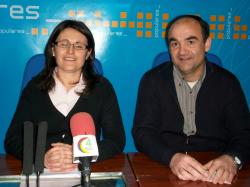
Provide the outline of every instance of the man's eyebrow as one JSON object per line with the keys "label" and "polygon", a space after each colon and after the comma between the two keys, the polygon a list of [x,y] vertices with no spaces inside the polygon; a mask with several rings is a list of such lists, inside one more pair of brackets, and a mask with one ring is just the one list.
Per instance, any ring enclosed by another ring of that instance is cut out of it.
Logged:
{"label": "man's eyebrow", "polygon": [[198,40],[198,37],[194,36],[189,36],[191,37],[187,37],[186,40],[194,40],[192,39]]}
{"label": "man's eyebrow", "polygon": [[168,39],[168,41],[169,43],[174,41],[178,41],[174,38],[172,37]]}

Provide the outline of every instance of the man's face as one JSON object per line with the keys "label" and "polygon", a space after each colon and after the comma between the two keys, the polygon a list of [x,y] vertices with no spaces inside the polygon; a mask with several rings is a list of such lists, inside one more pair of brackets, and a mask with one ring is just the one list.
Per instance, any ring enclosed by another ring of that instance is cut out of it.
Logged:
{"label": "man's face", "polygon": [[174,64],[179,70],[187,81],[192,81],[198,80],[203,72],[205,63],[205,53],[210,49],[211,43],[211,39],[209,38],[205,41],[204,41],[200,24],[195,20],[191,18],[184,18],[174,23],[169,31],[168,39],[169,45],[169,50],[172,60]]}

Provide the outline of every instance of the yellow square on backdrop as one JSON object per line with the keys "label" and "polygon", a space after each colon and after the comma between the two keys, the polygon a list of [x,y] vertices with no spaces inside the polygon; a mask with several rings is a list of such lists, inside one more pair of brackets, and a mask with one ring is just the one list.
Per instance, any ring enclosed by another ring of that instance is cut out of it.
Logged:
{"label": "yellow square on backdrop", "polygon": [[148,38],[152,37],[152,32],[150,31],[146,31],[145,36]]}
{"label": "yellow square on backdrop", "polygon": [[152,19],[152,13],[146,13],[146,19]]}
{"label": "yellow square on backdrop", "polygon": [[130,21],[129,24],[129,28],[135,28],[135,22],[134,21]]}
{"label": "yellow square on backdrop", "polygon": [[77,16],[82,17],[84,16],[84,12],[82,11],[78,11],[77,14]]}
{"label": "yellow square on backdrop", "polygon": [[149,28],[147,29],[152,28],[152,22],[146,22],[146,28]]}
{"label": "yellow square on backdrop", "polygon": [[101,26],[101,21],[99,20],[95,20],[95,26],[97,27]]}
{"label": "yellow square on backdrop", "polygon": [[247,34],[243,33],[242,35],[241,33],[241,38],[242,40],[246,40],[247,38]]}
{"label": "yellow square on backdrop", "polygon": [[210,24],[210,30],[215,30],[216,28],[216,24]]}
{"label": "yellow square on backdrop", "polygon": [[236,24],[234,24],[234,29],[235,31],[239,31],[240,29],[240,25]]}
{"label": "yellow square on backdrop", "polygon": [[143,22],[137,22],[137,28],[143,28]]}
{"label": "yellow square on backdrop", "polygon": [[168,23],[166,22],[162,22],[162,29],[166,29]]}
{"label": "yellow square on backdrop", "polygon": [[218,26],[218,30],[224,30],[224,24],[219,24]]}
{"label": "yellow square on backdrop", "polygon": [[42,35],[48,35],[48,29],[46,28],[42,28]]}
{"label": "yellow square on backdrop", "polygon": [[38,28],[32,28],[31,30],[31,34],[34,35],[38,35]]}
{"label": "yellow square on backdrop", "polygon": [[210,17],[210,21],[215,22],[216,20],[216,16],[215,15],[211,15]]}
{"label": "yellow square on backdrop", "polygon": [[164,30],[162,33],[162,38],[165,38],[166,34],[166,32]]}
{"label": "yellow square on backdrop", "polygon": [[113,26],[111,27],[117,28],[118,26],[118,21],[112,21],[111,25]]}
{"label": "yellow square on backdrop", "polygon": [[233,35],[233,39],[236,39],[234,40],[239,39],[239,34],[238,33],[234,33]]}
{"label": "yellow square on backdrop", "polygon": [[167,13],[163,13],[162,15],[162,19],[165,20],[169,19],[169,14]]}
{"label": "yellow square on backdrop", "polygon": [[127,18],[127,12],[121,12],[120,14],[120,18],[124,19]]}
{"label": "yellow square on backdrop", "polygon": [[210,38],[213,39],[215,38],[215,33],[211,32],[210,34]]}
{"label": "yellow square on backdrop", "polygon": [[127,26],[127,22],[125,21],[121,21],[120,23],[120,27],[123,28],[125,28]]}
{"label": "yellow square on backdrop", "polygon": [[108,21],[103,21],[103,26],[106,27],[110,27],[110,22]]}
{"label": "yellow square on backdrop", "polygon": [[225,16],[221,15],[222,16],[218,16],[220,17],[218,18],[220,22],[224,22],[225,20]]}
{"label": "yellow square on backdrop", "polygon": [[242,25],[241,29],[243,30],[241,31],[247,31],[248,27],[247,25]]}
{"label": "yellow square on backdrop", "polygon": [[75,11],[74,10],[70,10],[69,9],[68,14],[70,17],[74,17],[75,15]]}
{"label": "yellow square on backdrop", "polygon": [[234,19],[235,22],[240,22],[241,19],[240,16],[235,16]]}
{"label": "yellow square on backdrop", "polygon": [[143,19],[143,13],[142,12],[138,12],[137,15],[137,19]]}
{"label": "yellow square on backdrop", "polygon": [[224,39],[224,33],[218,33],[218,37],[217,35],[218,39]]}
{"label": "yellow square on backdrop", "polygon": [[142,37],[143,35],[143,31],[139,30],[137,32],[137,37]]}
{"label": "yellow square on backdrop", "polygon": [[102,17],[101,12],[102,11],[95,11],[95,15],[94,13],[95,17],[100,18]]}

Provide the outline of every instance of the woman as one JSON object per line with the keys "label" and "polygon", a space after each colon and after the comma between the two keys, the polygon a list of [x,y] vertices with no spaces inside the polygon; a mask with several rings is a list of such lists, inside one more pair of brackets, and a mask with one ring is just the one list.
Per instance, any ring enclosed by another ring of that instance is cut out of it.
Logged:
{"label": "woman", "polygon": [[72,164],[72,136],[70,131],[69,122],[71,118],[75,113],[82,112],[88,112],[93,117],[96,128],[96,135],[99,152],[98,160],[107,159],[123,151],[125,143],[125,135],[120,112],[116,96],[113,87],[107,79],[94,73],[93,64],[95,57],[95,45],[93,36],[91,32],[85,24],[79,21],[71,20],[65,20],[57,25],[50,36],[45,48],[45,52],[46,63],[44,69],[36,77],[31,80],[23,91],[15,113],[5,139],[5,148],[7,153],[11,154],[22,160],[23,150],[22,142],[23,138],[23,123],[26,121],[31,121],[35,124],[44,121],[48,121],[47,147],[44,161],[45,167],[53,171],[70,171],[76,168],[76,164]]}

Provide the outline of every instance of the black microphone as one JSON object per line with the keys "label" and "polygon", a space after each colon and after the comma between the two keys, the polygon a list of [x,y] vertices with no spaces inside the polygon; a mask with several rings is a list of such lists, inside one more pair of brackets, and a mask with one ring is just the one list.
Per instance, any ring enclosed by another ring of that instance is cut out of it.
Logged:
{"label": "black microphone", "polygon": [[23,140],[23,174],[27,175],[26,176],[26,183],[27,187],[29,187],[29,174],[30,176],[33,172],[33,153],[34,155],[33,146],[33,141],[34,135],[33,137],[34,131],[34,127],[32,122],[28,121],[24,122]]}
{"label": "black microphone", "polygon": [[37,180],[36,183],[38,187],[39,185],[39,178],[40,174],[44,171],[44,160],[46,145],[47,134],[48,124],[47,122],[43,121],[38,124],[37,139],[36,146],[36,150],[35,161],[34,170],[37,176]]}

